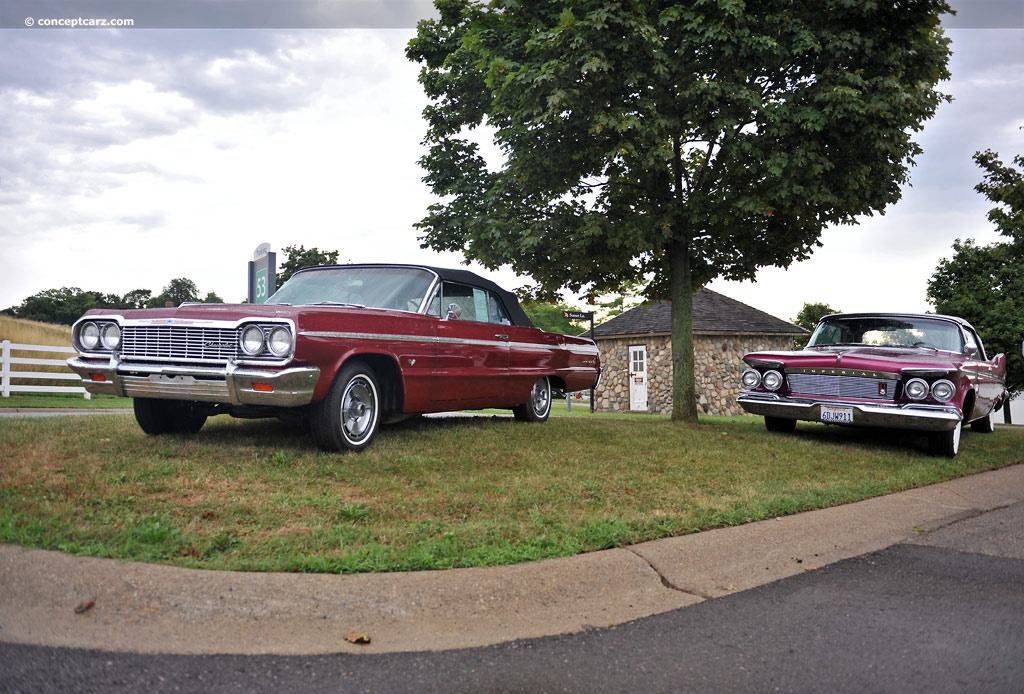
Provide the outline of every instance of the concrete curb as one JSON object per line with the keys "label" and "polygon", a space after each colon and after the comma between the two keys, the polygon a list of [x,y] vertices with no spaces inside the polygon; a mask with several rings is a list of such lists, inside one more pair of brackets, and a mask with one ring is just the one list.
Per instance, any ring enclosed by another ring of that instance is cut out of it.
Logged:
{"label": "concrete curb", "polygon": [[[339,576],[201,571],[72,556],[0,545],[0,640],[17,643],[151,653],[312,654],[346,652],[375,653],[463,648],[610,626],[744,590],[918,537],[928,531],[1024,500],[1024,464],[849,505],[629,547],[516,566],[447,571]],[[355,644],[345,639],[351,634],[369,636],[369,644]]]}

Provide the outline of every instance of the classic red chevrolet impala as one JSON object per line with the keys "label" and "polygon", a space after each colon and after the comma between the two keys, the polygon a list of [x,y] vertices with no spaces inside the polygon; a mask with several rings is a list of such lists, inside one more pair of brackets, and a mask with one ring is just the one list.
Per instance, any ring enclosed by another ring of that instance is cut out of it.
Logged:
{"label": "classic red chevrolet impala", "polygon": [[186,304],[177,308],[119,311],[91,310],[73,325],[73,344],[80,354],[67,361],[90,393],[132,397],[137,422],[147,434],[197,433],[209,416],[224,413],[239,417],[277,417],[308,422],[317,445],[329,450],[361,450],[371,443],[381,424],[414,414],[464,409],[510,408],[518,421],[539,422],[548,419],[554,390],[569,392],[594,388],[601,370],[597,346],[587,339],[548,333],[533,327],[514,295],[468,271],[406,265],[367,265],[314,267],[298,272],[263,305]]}
{"label": "classic red chevrolet impala", "polygon": [[932,453],[953,457],[958,452],[963,425],[968,422],[974,432],[993,432],[992,414],[1007,401],[1005,357],[1002,353],[988,360],[980,337],[970,323],[955,317],[925,314],[838,314],[822,317],[803,352],[752,352],[743,357],[749,368],[742,373],[743,390],[737,402],[749,413],[763,415],[769,431],[792,431],[798,419],[850,426],[905,429],[927,432]]}

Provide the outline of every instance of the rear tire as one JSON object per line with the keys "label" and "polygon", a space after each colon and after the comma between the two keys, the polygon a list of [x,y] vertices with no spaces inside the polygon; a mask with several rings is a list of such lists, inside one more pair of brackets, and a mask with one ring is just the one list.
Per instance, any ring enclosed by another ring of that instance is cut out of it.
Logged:
{"label": "rear tire", "polygon": [[177,434],[195,434],[202,428],[207,419],[207,414],[198,411],[198,404],[187,401],[169,400],[149,398],[133,398],[133,408],[136,420],[142,430],[148,435]]}
{"label": "rear tire", "polygon": [[531,422],[544,422],[549,418],[552,402],[552,390],[549,377],[541,377],[534,383],[528,402],[513,408],[513,414],[516,421]]}
{"label": "rear tire", "polygon": [[376,374],[367,364],[353,363],[342,368],[324,399],[313,408],[311,423],[312,434],[316,442],[322,449],[332,451],[360,451],[367,447],[375,437],[381,420],[381,402]]}

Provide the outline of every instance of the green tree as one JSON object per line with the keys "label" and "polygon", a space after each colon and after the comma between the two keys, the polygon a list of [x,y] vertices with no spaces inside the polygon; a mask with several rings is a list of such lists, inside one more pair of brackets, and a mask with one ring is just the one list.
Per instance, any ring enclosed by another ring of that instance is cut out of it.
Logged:
{"label": "green tree", "polygon": [[171,280],[160,294],[150,299],[147,303],[147,307],[163,307],[169,304],[174,306],[178,306],[187,302],[199,302],[198,288],[192,280],[185,278],[177,278]]}
{"label": "green tree", "polygon": [[[974,188],[998,205],[987,214],[998,230],[1008,241],[979,246],[971,239],[954,241],[952,258],[941,260],[928,283],[927,296],[939,313],[957,315],[969,321],[978,331],[990,356],[1000,352],[1007,355],[1007,388],[1014,394],[1024,391],[1024,357],[1021,353],[1021,340],[1024,335],[1024,208],[1024,175],[1019,168],[1004,165],[991,150],[974,154],[974,161],[985,171],[983,181]],[[1024,157],[1018,156],[1014,159],[1015,166],[1024,168]],[[1005,408],[1005,420],[1010,422],[1009,409]]]}
{"label": "green tree", "polygon": [[85,291],[77,287],[64,287],[57,289],[51,289],[40,292],[27,298],[18,306],[7,311],[16,317],[41,322],[69,325],[79,318],[85,311],[94,308],[120,308],[120,298],[115,295],[109,295],[93,291]]}
{"label": "green tree", "polygon": [[[944,0],[891,3],[856,0],[788,0],[607,3],[603,0],[528,3],[498,0],[435,0],[440,19],[421,21],[406,56],[422,64],[420,81],[431,103],[425,108],[425,179],[439,199],[418,226],[424,247],[459,252],[491,269],[506,265],[546,286],[594,295],[614,291],[627,282],[649,281],[647,296],[672,300],[673,420],[697,421],[692,312],[692,293],[714,278],[751,279],[762,266],[786,267],[811,255],[825,226],[852,223],[897,201],[918,147],[912,137],[946,97],[934,88],[947,77],[948,46],[938,16],[950,9]],[[489,138],[498,145],[504,161],[486,161],[478,141]]]}
{"label": "green tree", "polygon": [[[812,331],[822,317],[840,312],[823,303],[804,303],[793,322],[808,331]],[[801,349],[806,345],[811,335],[797,337],[795,341],[796,346]]]}
{"label": "green tree", "polygon": [[828,305],[823,303],[804,303],[793,322],[797,325],[809,331],[813,329],[822,317],[839,312]]}
{"label": "green tree", "polygon": [[140,308],[145,308],[152,297],[152,293],[150,290],[136,289],[125,294],[121,299],[121,308],[131,309]]}
{"label": "green tree", "polygon": [[287,260],[276,270],[276,284],[279,288],[298,270],[307,267],[337,264],[339,251],[321,251],[315,247],[307,250],[302,246],[289,245],[282,249],[287,256]]}
{"label": "green tree", "polygon": [[536,327],[549,332],[562,334],[577,335],[589,329],[589,323],[582,327],[564,316],[564,311],[581,311],[581,309],[572,308],[563,303],[554,303],[526,301],[521,304],[524,311]]}

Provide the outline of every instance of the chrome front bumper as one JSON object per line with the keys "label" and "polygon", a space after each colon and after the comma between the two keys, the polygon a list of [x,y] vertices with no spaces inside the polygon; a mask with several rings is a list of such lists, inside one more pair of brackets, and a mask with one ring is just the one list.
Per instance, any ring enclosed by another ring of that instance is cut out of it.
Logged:
{"label": "chrome front bumper", "polygon": [[853,422],[842,426],[901,429],[925,432],[953,430],[962,421],[962,416],[956,408],[947,406],[879,404],[826,401],[815,399],[788,398],[772,394],[745,392],[739,396],[738,401],[742,408],[749,413],[762,416],[805,421],[821,422],[821,407],[848,407],[853,409]]}
{"label": "chrome front bumper", "polygon": [[249,368],[230,363],[223,367],[123,364],[113,357],[107,362],[73,357],[67,360],[68,366],[82,378],[83,386],[89,393],[131,397],[183,400],[241,405],[292,407],[306,405],[311,401],[320,370],[316,367],[297,367],[274,371]]}

